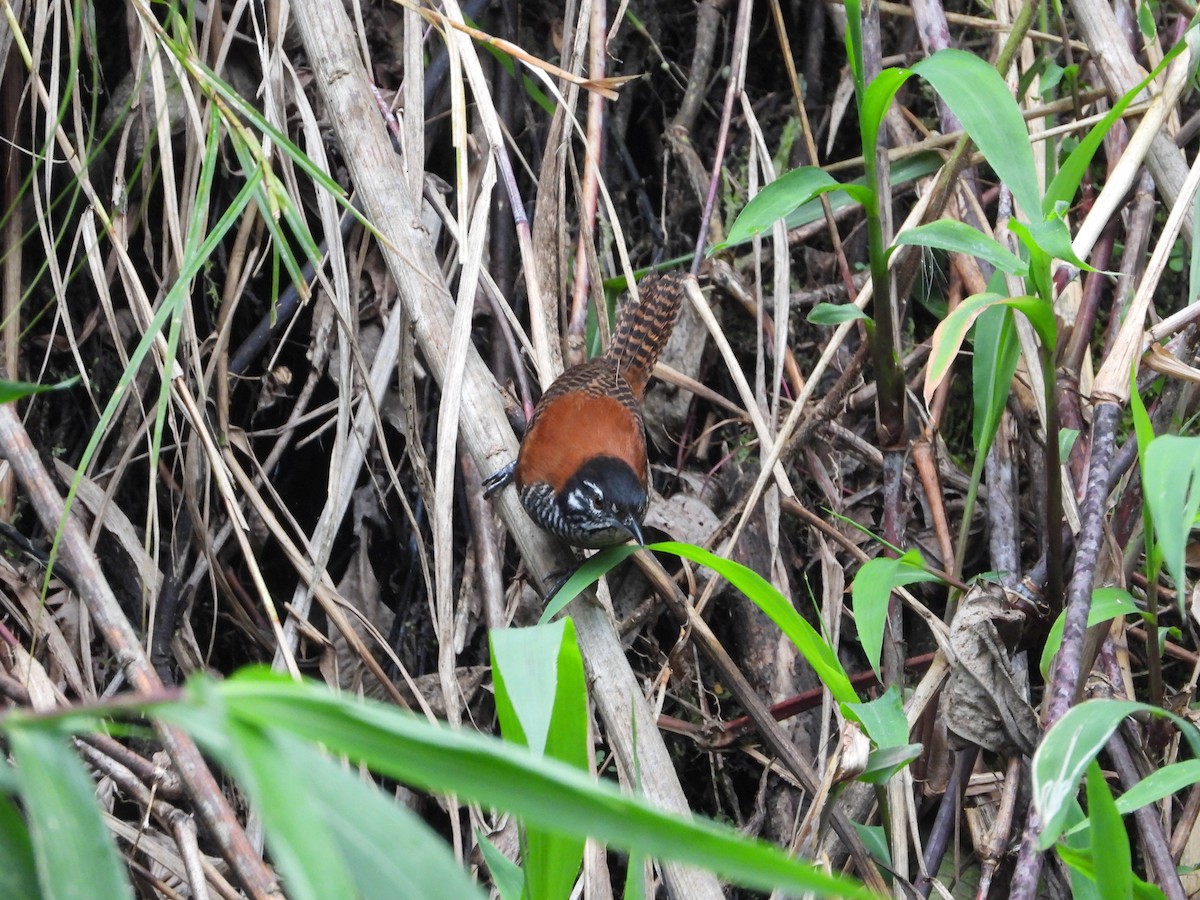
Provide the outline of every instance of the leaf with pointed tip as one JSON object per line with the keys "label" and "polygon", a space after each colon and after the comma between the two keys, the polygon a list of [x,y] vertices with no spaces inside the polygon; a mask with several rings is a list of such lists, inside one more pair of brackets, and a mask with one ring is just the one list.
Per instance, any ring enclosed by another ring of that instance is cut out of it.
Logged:
{"label": "leaf with pointed tip", "polygon": [[749,202],[737,216],[724,242],[710,249],[710,253],[742,242],[769,229],[777,222],[805,203],[825,193],[841,190],[865,205],[873,201],[873,193],[863,185],[842,184],[818,167],[806,166],[790,171],[765,186]]}
{"label": "leaf with pointed tip", "polygon": [[133,892],[112,840],[102,820],[96,798],[95,787],[66,736],[36,724],[24,723],[7,731],[9,747],[16,762],[21,788],[21,801],[27,818],[42,897],[95,897],[112,898],[133,897]]}
{"label": "leaf with pointed tip", "polygon": [[1028,271],[1028,265],[1005,248],[993,238],[962,222],[950,219],[941,219],[921,226],[902,231],[895,239],[895,246],[904,245],[922,246],[974,256],[1009,274],[1024,276]]}
{"label": "leaf with pointed tip", "polygon": [[1038,216],[1041,209],[1040,195],[1028,129],[1020,110],[1003,78],[983,59],[971,53],[953,48],[941,50],[912,66],[912,70],[930,83],[961,122],[965,131],[982,153],[990,166],[1009,189],[1026,217]]}

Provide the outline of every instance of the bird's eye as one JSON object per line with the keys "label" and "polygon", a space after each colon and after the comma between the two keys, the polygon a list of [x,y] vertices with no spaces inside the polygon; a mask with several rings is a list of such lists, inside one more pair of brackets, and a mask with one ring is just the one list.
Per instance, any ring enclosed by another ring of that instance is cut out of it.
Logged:
{"label": "bird's eye", "polygon": [[591,505],[594,510],[599,511],[603,508],[603,503],[602,498],[598,495],[593,495],[591,499]]}

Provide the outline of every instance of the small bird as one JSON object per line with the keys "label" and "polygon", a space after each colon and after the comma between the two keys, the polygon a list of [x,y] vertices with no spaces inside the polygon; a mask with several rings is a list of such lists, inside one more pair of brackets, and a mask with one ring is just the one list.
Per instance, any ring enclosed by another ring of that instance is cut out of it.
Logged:
{"label": "small bird", "polygon": [[682,302],[687,276],[680,273],[645,278],[639,285],[640,303],[627,303],[620,312],[612,340],[604,354],[567,370],[546,390],[534,410],[516,460],[486,480],[487,496],[514,481],[527,514],[542,528],[579,548],[601,548],[633,539],[644,545],[641,524],[649,503],[650,482],[645,433],[640,404],[655,365],[672,332]]}

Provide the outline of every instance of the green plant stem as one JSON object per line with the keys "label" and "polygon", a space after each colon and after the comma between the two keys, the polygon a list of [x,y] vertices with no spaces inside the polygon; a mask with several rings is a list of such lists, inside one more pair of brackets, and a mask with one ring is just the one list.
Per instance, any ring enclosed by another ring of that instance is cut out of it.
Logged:
{"label": "green plant stem", "polygon": [[[866,212],[871,275],[874,290],[873,303],[873,328],[868,330],[877,382],[877,434],[883,452],[902,447],[905,433],[905,385],[897,347],[897,322],[890,275],[887,265],[886,250],[887,246],[879,203],[879,172],[874,152],[864,152],[866,183],[873,187],[875,195]],[[897,535],[888,535],[884,537],[897,544]]]}
{"label": "green plant stem", "polygon": [[[979,454],[975,461],[965,497],[962,516],[951,573],[955,578],[962,578],[963,569],[965,562],[965,555],[971,522],[986,458],[986,454]],[[951,588],[943,621],[948,623],[952,622],[957,608],[957,603],[961,592],[955,588]]]}
{"label": "green plant stem", "polygon": [[1046,477],[1047,583],[1045,596],[1051,606],[1051,615],[1057,615],[1063,607],[1063,601],[1062,490],[1062,481],[1059,439],[1059,418],[1055,400],[1054,380],[1055,374],[1053,349],[1043,346],[1040,354],[1042,364],[1045,396],[1046,416],[1045,448],[1046,454]]}
{"label": "green plant stem", "polygon": [[1149,702],[1155,706],[1162,706],[1164,697],[1162,677],[1162,668],[1158,619],[1158,585],[1159,567],[1153,564],[1147,573],[1148,581],[1146,596],[1148,615],[1144,622],[1147,639],[1146,651],[1149,680]]}

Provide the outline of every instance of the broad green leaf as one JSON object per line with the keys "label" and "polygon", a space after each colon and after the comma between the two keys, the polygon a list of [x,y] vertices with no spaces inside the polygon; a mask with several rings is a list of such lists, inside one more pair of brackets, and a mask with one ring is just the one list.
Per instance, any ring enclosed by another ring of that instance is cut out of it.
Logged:
{"label": "broad green leaf", "polygon": [[855,821],[851,822],[871,856],[886,867],[891,867],[890,847],[887,837],[887,833],[882,825],[863,825]]}
{"label": "broad green leaf", "polygon": [[1133,888],[1132,860],[1128,837],[1121,818],[1098,763],[1094,760],[1088,766],[1086,784],[1088,803],[1088,816],[1092,823],[1091,833],[1093,857],[1096,868],[1096,880],[1105,898],[1124,898],[1132,896]]}
{"label": "broad green leaf", "polygon": [[1003,303],[1006,298],[1001,294],[991,292],[973,295],[965,299],[939,323],[931,339],[931,351],[925,380],[924,397],[927,406],[932,402],[933,394],[949,372],[972,325],[983,312],[993,306]]}
{"label": "broad green leaf", "polygon": [[895,239],[895,246],[903,245],[924,246],[973,256],[988,262],[997,269],[1010,274],[1024,276],[1028,270],[1027,264],[1009,251],[993,238],[962,222],[951,219],[941,219],[921,226],[902,231]]}
{"label": "broad green leaf", "polygon": [[868,188],[861,185],[845,184],[838,182],[820,168],[809,166],[792,170],[763,187],[737,216],[724,243],[712,248],[711,252],[740,243],[771,228],[775,223],[803,204],[827,192],[841,190],[861,203],[870,203],[872,195]]}
{"label": "broad green leaf", "polygon": [[873,153],[876,149],[879,131],[887,111],[897,91],[914,74],[911,70],[900,68],[889,68],[881,71],[867,87],[860,101],[860,129],[864,153]]}
{"label": "broad green leaf", "polygon": [[1146,451],[1151,443],[1156,437],[1146,408],[1137,387],[1137,368],[1136,363],[1131,373],[1130,398],[1131,412],[1140,459],[1144,461]]}
{"label": "broad green leaf", "polygon": [[861,0],[846,0],[845,4],[846,16],[846,25],[845,38],[848,60],[855,89],[856,95],[861,98],[865,89],[865,76],[864,72],[861,9]]}
{"label": "broad green leaf", "polygon": [[1129,106],[1187,46],[1187,40],[1181,40],[1169,51],[1146,78],[1121,97],[1103,119],[1090,129],[1088,133],[1071,152],[1064,161],[1047,188],[1042,207],[1043,217],[1049,217],[1060,203],[1068,203],[1073,200],[1092,160],[1107,133]]}
{"label": "broad green leaf", "polygon": [[1044,58],[1038,85],[1038,94],[1044,101],[1049,102],[1056,98],[1058,87],[1061,83],[1066,70],[1052,61]]}
{"label": "broad green leaf", "polygon": [[[586,688],[583,663],[570,618],[531,628],[492,630],[490,637],[498,716],[506,739],[528,747],[536,757],[554,758],[586,772],[589,753]],[[528,825],[524,829],[524,895],[533,898],[568,898],[573,888],[583,856],[585,840]]]}
{"label": "broad green leaf", "polygon": [[636,544],[625,544],[607,548],[595,554],[578,567],[575,571],[550,598],[538,621],[539,625],[548,623],[576,597],[608,572],[640,549]]}
{"label": "broad green leaf", "polygon": [[918,743],[874,749],[869,754],[865,769],[855,779],[868,784],[883,785],[901,770],[921,756],[924,746]]}
{"label": "broad green leaf", "polygon": [[484,835],[477,833],[477,842],[492,877],[492,881],[502,900],[520,900],[524,887],[524,876],[521,868],[507,857]]}
{"label": "broad green leaf", "polygon": [[1137,8],[1136,15],[1139,29],[1146,40],[1152,40],[1156,38],[1157,34],[1157,24],[1155,20],[1155,11],[1154,7],[1149,0],[1141,0],[1137,4]]}
{"label": "broad green leaf", "polygon": [[94,785],[65,735],[37,725],[27,724],[7,730],[9,748],[16,762],[21,788],[21,802],[28,822],[41,896],[53,898],[92,897],[112,898],[133,897],[132,889],[117,851],[100,815]]}
{"label": "broad green leaf", "polygon": [[[1097,625],[1123,615],[1137,615],[1139,611],[1130,592],[1119,588],[1108,587],[1093,589],[1088,619],[1088,628]],[[1048,678],[1051,664],[1060,647],[1065,619],[1065,610],[1056,619],[1047,636],[1040,662],[1040,670],[1044,678]]]}
{"label": "broad green leaf", "polygon": [[958,354],[967,333],[977,318],[987,309],[997,304],[1004,304],[1020,310],[1028,316],[1037,331],[1046,326],[1044,310],[1053,322],[1053,311],[1036,297],[1021,297],[1011,298],[995,293],[988,292],[971,296],[962,301],[937,327],[931,340],[932,346],[926,377],[924,392],[926,403],[931,402],[933,394],[946,376]]}
{"label": "broad green leaf", "polygon": [[[1094,868],[1091,858],[1091,843],[1086,835],[1068,833],[1063,835],[1055,845],[1055,850],[1067,866],[1066,871],[1070,881],[1070,895],[1073,900],[1102,900],[1094,878]],[[1086,815],[1080,802],[1073,797],[1065,824],[1072,828],[1086,822]]]}
{"label": "broad green leaf", "polygon": [[996,433],[1011,392],[1012,381],[1019,359],[1020,347],[1010,307],[998,304],[985,309],[975,321],[972,363],[973,414],[972,433],[976,459],[986,457]]}
{"label": "broad green leaf", "polygon": [[911,551],[900,558],[878,557],[865,563],[860,569],[852,585],[853,610],[860,643],[874,671],[878,676],[890,596],[895,588],[918,582],[936,582],[942,579],[926,570],[918,554]]}
{"label": "broad green leaf", "polygon": [[70,388],[80,382],[80,376],[76,376],[52,385],[43,385],[18,381],[13,381],[0,379],[0,404],[9,403],[30,396],[42,393]]}
{"label": "broad green leaf", "polygon": [[289,767],[304,773],[304,790],[312,794],[356,885],[356,896],[365,900],[424,900],[433,896],[482,900],[486,895],[457,862],[448,844],[414,811],[385,794],[372,782],[291,735],[284,735],[278,746],[290,756]]}
{"label": "broad green leaf", "polygon": [[36,897],[40,895],[34,849],[24,820],[8,797],[0,796],[0,897]]}
{"label": "broad green leaf", "polygon": [[837,702],[857,702],[858,698],[845,671],[832,648],[817,632],[771,584],[751,569],[729,560],[724,559],[693,545],[674,542],[664,542],[652,545],[648,549],[675,554],[711,568],[741,591],[767,615],[796,646]]}
{"label": "broad green leaf", "polygon": [[1041,209],[1040,196],[1029,134],[1020,110],[1003,79],[985,60],[971,53],[955,49],[944,49],[913,65],[912,70],[930,83],[962,123],[964,130],[982,153],[991,167],[1010,190],[1025,216],[1036,216]]}
{"label": "broad green leaf", "polygon": [[[568,618],[553,623],[529,628],[496,629],[489,633],[498,712],[506,739],[527,746],[535,756],[549,755],[582,769],[587,768],[586,713],[586,695],[582,659],[576,642],[574,627]],[[553,739],[562,736],[564,726],[571,736],[566,746],[552,747]],[[559,714],[567,718],[558,721]]]}
{"label": "broad green leaf", "polygon": [[1086,271],[1095,272],[1094,268],[1077,257],[1073,249],[1071,235],[1065,223],[1057,215],[1043,221],[1026,224],[1010,219],[1010,228],[1027,247],[1036,249],[1050,258],[1060,259]]}
{"label": "broad green leaf", "polygon": [[[942,167],[943,161],[941,157],[930,151],[897,161],[890,166],[890,181],[894,188],[914,182],[918,179],[935,173]],[[823,218],[824,212],[820,199],[814,199],[800,206],[785,217],[785,227],[790,230],[805,225]],[[827,196],[827,200],[833,212],[847,207],[861,204],[848,194],[843,192],[836,192]],[[856,187],[863,187],[866,183],[861,176],[846,184]],[[733,246],[728,241],[725,246]]]}
{"label": "broad green leaf", "polygon": [[622,896],[629,898],[638,898],[647,896],[646,889],[646,858],[640,854],[633,853],[628,856],[625,882]]}
{"label": "broad green leaf", "polygon": [[1059,432],[1059,458],[1064,459],[1068,456],[1078,439],[1081,433],[1079,429],[1071,428],[1061,428]]}
{"label": "broad green leaf", "polygon": [[267,844],[273,860],[283,873],[289,898],[304,900],[356,896],[356,886],[347,860],[341,852],[323,807],[309,782],[320,779],[320,772],[309,772],[294,736],[272,727],[230,716],[225,737],[232,745],[224,755],[216,753],[235,774],[263,821]]}
{"label": "broad green leaf", "polygon": [[460,801],[475,802],[511,812],[533,825],[580,836],[589,835],[614,846],[700,866],[746,886],[795,892],[816,891],[827,896],[869,897],[870,893],[850,878],[828,874],[765,843],[744,839],[730,829],[709,821],[672,816],[554,759],[535,759],[527,750],[482,735],[435,725],[404,711],[369,701],[352,701],[310,683],[296,683],[264,670],[243,671],[217,686],[198,678],[188,684],[186,704],[154,706],[154,713],[188,728],[198,725],[202,734],[215,709],[232,722],[285,729],[381,774],[427,790],[456,794]]}
{"label": "broad green leaf", "polygon": [[1069,709],[1043,738],[1034,755],[1032,763],[1033,799],[1044,828],[1039,838],[1039,849],[1048,849],[1061,834],[1081,777],[1089,762],[1094,759],[1125,716],[1141,713],[1165,717],[1173,721],[1189,744],[1194,755],[1200,755],[1200,734],[1192,724],[1181,717],[1157,707],[1132,701],[1106,700],[1087,700]]}
{"label": "broad green leaf", "polygon": [[[1110,895],[1104,893],[1098,878],[1092,850],[1057,844],[1055,849],[1060,858],[1066,863],[1072,875],[1071,887],[1073,900],[1090,900],[1094,898],[1106,900]],[[1162,890],[1135,877],[1133,887],[1132,897],[1136,900],[1165,900],[1165,895]]]}
{"label": "broad green leaf", "polygon": [[1189,535],[1197,523],[1200,510],[1200,438],[1164,435],[1152,440],[1144,453],[1142,471],[1144,496],[1154,528],[1154,539],[1162,553],[1163,564],[1181,588],[1186,582],[1186,552]]}
{"label": "broad green leaf", "polygon": [[[1130,407],[1138,449],[1139,467],[1144,479],[1146,466],[1146,452],[1155,438],[1153,427],[1139,391],[1137,380],[1139,361],[1135,360],[1132,365],[1130,376]],[[1153,520],[1149,505],[1143,501],[1142,508],[1143,531],[1146,537],[1145,570],[1148,578],[1153,583],[1160,575],[1163,560],[1162,547],[1155,540]]]}
{"label": "broad green leaf", "polygon": [[[1200,782],[1200,760],[1190,759],[1182,762],[1171,764],[1155,770],[1117,798],[1116,805],[1119,812],[1125,815],[1145,806],[1162,801],[1180,791],[1190,788]],[[1085,831],[1091,825],[1086,820],[1072,827],[1068,834]]]}
{"label": "broad green leaf", "polygon": [[815,325],[834,326],[858,319],[869,319],[865,312],[853,304],[817,303],[808,315],[807,321]]}
{"label": "broad green leaf", "polygon": [[909,730],[899,690],[896,685],[892,685],[879,698],[863,703],[845,703],[841,705],[843,715],[859,723],[869,738],[880,748],[895,747],[908,744]]}

